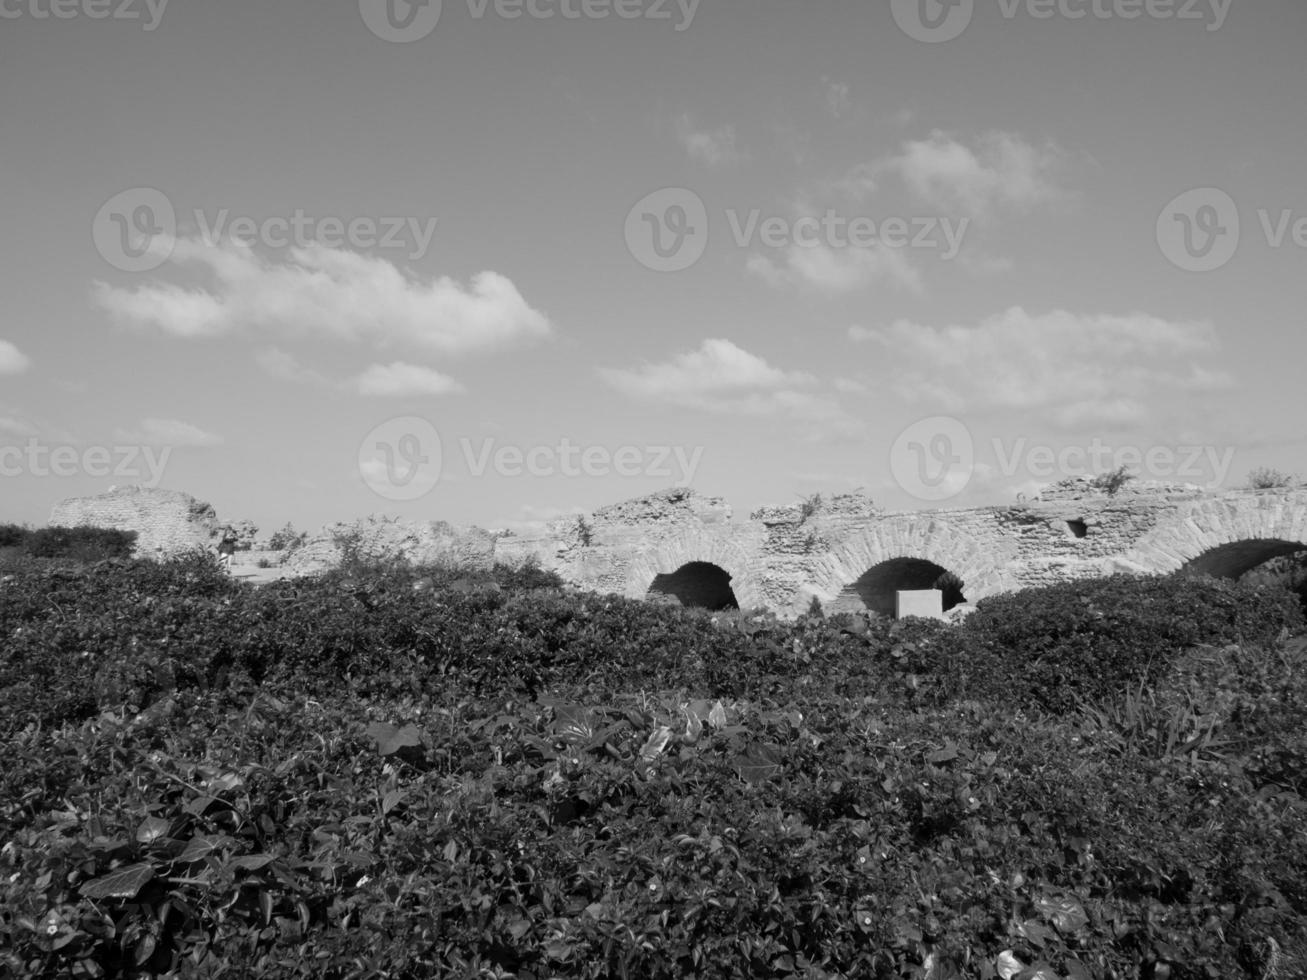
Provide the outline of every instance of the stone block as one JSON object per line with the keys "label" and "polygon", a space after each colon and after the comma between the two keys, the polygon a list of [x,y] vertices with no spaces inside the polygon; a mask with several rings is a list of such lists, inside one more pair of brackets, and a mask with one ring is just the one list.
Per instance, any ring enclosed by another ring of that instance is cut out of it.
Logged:
{"label": "stone block", "polygon": [[937,589],[923,590],[900,591],[896,592],[896,618],[901,619],[911,616],[941,620],[945,619],[943,608],[943,592]]}

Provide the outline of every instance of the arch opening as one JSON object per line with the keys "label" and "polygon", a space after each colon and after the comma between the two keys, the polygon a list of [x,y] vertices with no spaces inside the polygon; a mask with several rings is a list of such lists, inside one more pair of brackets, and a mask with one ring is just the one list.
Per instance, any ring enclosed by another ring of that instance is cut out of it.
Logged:
{"label": "arch opening", "polygon": [[657,575],[648,589],[648,598],[671,597],[684,606],[717,611],[740,608],[731,584],[732,576],[719,566],[708,562],[690,562],[671,573]]}
{"label": "arch opening", "polygon": [[1307,544],[1279,539],[1247,539],[1212,548],[1183,565],[1176,573],[1182,576],[1206,575],[1214,577],[1237,579],[1265,563],[1307,550]]}
{"label": "arch opening", "polygon": [[964,592],[965,585],[958,576],[939,565],[924,559],[906,558],[891,559],[877,564],[843,589],[832,608],[832,612],[870,611],[893,619],[897,611],[897,592],[902,591],[938,589],[944,593],[942,603],[945,611],[967,602]]}

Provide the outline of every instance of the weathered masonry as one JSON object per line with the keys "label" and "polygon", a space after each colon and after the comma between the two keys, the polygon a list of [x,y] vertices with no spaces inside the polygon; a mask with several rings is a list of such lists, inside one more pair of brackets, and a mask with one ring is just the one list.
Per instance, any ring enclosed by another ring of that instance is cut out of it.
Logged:
{"label": "weathered masonry", "polygon": [[[492,532],[435,522],[408,523],[376,518],[328,527],[288,558],[287,573],[307,574],[338,562],[342,535],[366,552],[475,565],[535,561],[582,588],[712,608],[765,607],[785,616],[799,615],[816,598],[827,611],[866,608],[892,615],[897,592],[941,588],[946,607],[1025,587],[1116,573],[1157,574],[1176,572],[1236,577],[1269,559],[1307,550],[1307,488],[1211,493],[1188,485],[1130,484],[1115,494],[1105,493],[1083,479],[1050,486],[1035,499],[1001,507],[907,512],[885,511],[860,494],[759,510],[738,523],[725,500],[678,488],[606,507],[586,517],[553,522],[534,534]],[[141,554],[168,553],[208,541],[215,522],[212,509],[183,494],[132,489],[57,505],[50,523],[91,523],[142,531]]]}
{"label": "weathered masonry", "polygon": [[1084,479],[1055,485],[1033,500],[1003,507],[909,512],[884,512],[863,496],[834,497],[815,507],[810,503],[758,510],[747,522],[733,523],[727,503],[679,489],[606,508],[583,520],[557,523],[539,538],[506,537],[496,541],[499,560],[531,556],[579,586],[636,597],[665,593],[694,605],[766,607],[785,615],[798,615],[816,598],[827,611],[867,608],[893,615],[897,591],[942,588],[945,608],[1009,590],[1116,573],[1161,574],[1177,571],[1234,578],[1270,559],[1307,549],[1307,488],[1207,493],[1195,487],[1145,484],[1109,496]]}

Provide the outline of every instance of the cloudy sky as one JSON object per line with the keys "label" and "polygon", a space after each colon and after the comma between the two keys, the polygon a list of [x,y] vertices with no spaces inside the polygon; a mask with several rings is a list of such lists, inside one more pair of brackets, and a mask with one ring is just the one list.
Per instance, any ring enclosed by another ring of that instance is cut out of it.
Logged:
{"label": "cloudy sky", "polygon": [[0,520],[43,523],[53,501],[129,483],[155,483],[212,501],[222,516],[306,527],[372,512],[506,527],[687,483],[748,509],[859,488],[894,509],[1003,503],[1059,477],[1126,465],[1144,477],[1232,487],[1261,465],[1307,476],[1303,420],[1307,251],[1306,6],[1298,0],[883,0],[447,0],[410,6],[405,0],[0,0]]}

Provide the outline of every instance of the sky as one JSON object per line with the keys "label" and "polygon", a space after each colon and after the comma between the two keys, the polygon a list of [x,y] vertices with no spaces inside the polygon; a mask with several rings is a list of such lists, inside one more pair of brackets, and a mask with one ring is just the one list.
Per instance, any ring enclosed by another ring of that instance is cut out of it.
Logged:
{"label": "sky", "polygon": [[1237,488],[1259,467],[1305,477],[1307,160],[1307,6],[1296,0],[433,0],[0,0],[0,522],[44,524],[55,501],[133,483],[185,491],[267,531],[374,515],[518,528],[679,485],[729,499],[739,520],[756,507],[859,490],[891,510],[1004,505],[1053,481],[1125,467],[1142,479]]}

